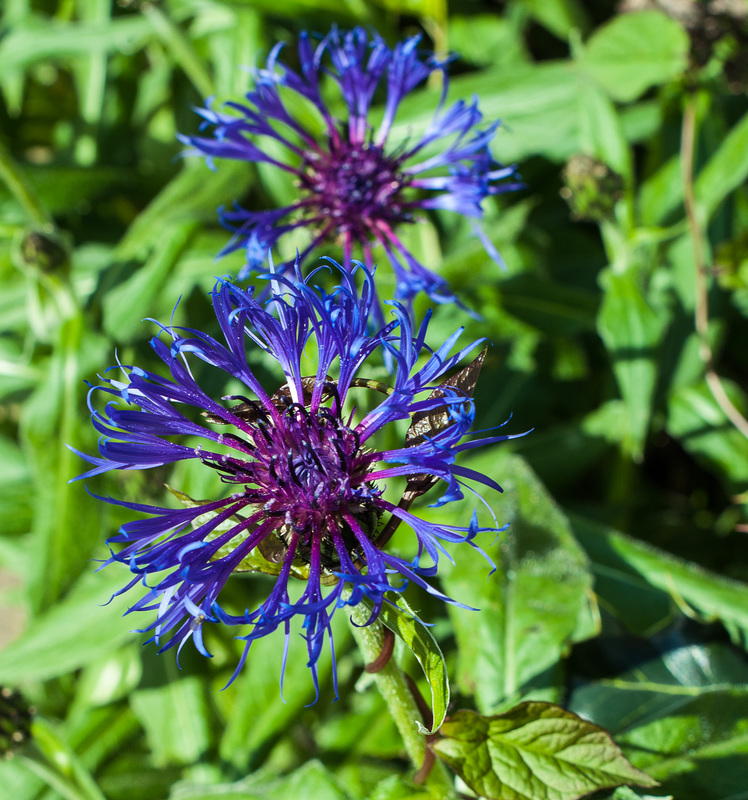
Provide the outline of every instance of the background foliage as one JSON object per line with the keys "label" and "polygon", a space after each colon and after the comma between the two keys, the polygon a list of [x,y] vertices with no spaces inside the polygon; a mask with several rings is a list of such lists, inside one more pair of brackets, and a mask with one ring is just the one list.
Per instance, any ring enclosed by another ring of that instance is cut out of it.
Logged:
{"label": "background foliage", "polygon": [[[467,337],[489,336],[492,344],[476,394],[480,428],[512,416],[509,428],[534,432],[469,460],[504,485],[504,496],[489,499],[509,531],[486,549],[501,566],[490,580],[484,563],[463,551],[441,578],[446,591],[482,611],[446,610],[414,590],[408,600],[433,627],[452,677],[452,706],[494,714],[526,700],[553,700],[610,730],[632,763],[661,782],[646,794],[696,800],[748,798],[744,766],[748,753],[747,438],[741,426],[748,369],[748,124],[745,3],[684,3],[676,18],[664,12],[675,3],[624,3],[645,9],[622,15],[612,2],[387,0],[168,0],[156,5],[102,0],[5,0],[0,31],[0,114],[3,182],[0,186],[0,548],[6,621],[23,614],[23,633],[0,652],[0,683],[20,688],[36,707],[35,754],[0,763],[0,783],[15,800],[58,797],[186,800],[293,797],[386,800],[429,795],[411,784],[400,741],[379,695],[361,679],[361,660],[344,625],[337,634],[341,699],[332,705],[329,679],[316,706],[303,656],[292,649],[281,703],[278,684],[281,638],[259,641],[238,681],[222,692],[240,646],[221,632],[210,634],[211,661],[184,649],[181,669],[129,631],[144,621],[121,618],[126,597],[102,605],[127,579],[118,567],[92,572],[121,516],[68,483],[84,466],[64,445],[95,449],[82,383],[114,362],[151,364],[149,317],[167,320],[181,295],[177,321],[204,328],[211,323],[207,294],[217,274],[237,273],[240,256],[213,261],[228,236],[216,223],[216,206],[238,199],[259,208],[285,200],[261,169],[225,163],[213,174],[198,160],[180,160],[176,132],[195,132],[198,119],[190,108],[212,94],[222,101],[247,89],[249,76],[237,66],[257,63],[277,40],[293,42],[301,29],[374,25],[390,43],[421,29],[430,45],[462,54],[452,67],[451,97],[478,95],[486,118],[503,118],[493,151],[499,161],[519,164],[527,188],[486,204],[487,230],[506,261],[506,272],[490,262],[466,226],[446,213],[408,232],[412,249],[442,272],[482,319],[467,319]],[[171,474],[113,475],[90,482],[89,490],[146,502],[164,497],[164,480],[198,498],[211,492],[202,474],[179,466]],[[397,123],[403,136],[430,116],[439,88],[427,87],[405,102]],[[228,594],[242,607],[263,596],[264,578],[232,581]],[[434,341],[465,321],[460,309],[441,306],[435,313]],[[472,508],[466,504],[427,511],[463,525]],[[422,674],[411,654],[399,654],[412,675]],[[629,800],[643,793],[619,788],[612,797]]]}

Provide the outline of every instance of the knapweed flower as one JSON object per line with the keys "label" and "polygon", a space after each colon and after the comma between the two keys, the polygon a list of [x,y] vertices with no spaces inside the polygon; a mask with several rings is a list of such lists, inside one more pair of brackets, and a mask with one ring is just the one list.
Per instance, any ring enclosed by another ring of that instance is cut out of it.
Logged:
{"label": "knapweed flower", "polygon": [[[354,272],[341,270],[341,285],[329,294],[314,287],[297,269],[293,278],[270,272],[271,292],[267,303],[226,280],[217,281],[212,301],[223,342],[197,330],[165,326],[150,344],[169,370],[170,378],[133,366],[119,366],[125,378],[109,378],[90,392],[93,424],[101,434],[100,457],[79,454],[94,466],[82,479],[111,470],[144,470],[188,459],[198,460],[220,478],[214,499],[196,502],[175,491],[186,505],[175,509],[107,499],[148,516],[125,524],[109,542],[114,551],[108,562],[126,563],[134,575],[123,591],[141,583],[147,590],[130,610],[156,612],[148,628],[164,651],[192,639],[200,652],[209,656],[202,639],[206,623],[246,626],[239,634],[247,643],[238,672],[253,641],[282,627],[287,642],[293,617],[300,617],[316,686],[316,664],[326,638],[332,643],[331,620],[337,608],[368,601],[372,619],[411,581],[439,598],[454,602],[430,585],[446,542],[464,542],[475,547],[479,528],[476,516],[463,528],[424,520],[409,509],[411,499],[441,482],[445,488],[436,505],[461,498],[464,479],[499,490],[495,480],[455,463],[460,452],[509,437],[497,435],[461,442],[474,420],[472,392],[481,357],[454,373],[459,362],[478,346],[478,341],[451,354],[460,330],[433,351],[425,343],[428,319],[415,331],[404,307],[393,304],[393,320],[374,332],[369,322],[374,300],[372,276],[363,268],[363,289],[357,293]],[[232,574],[254,570],[275,575],[275,585],[259,607],[232,614],[219,603],[219,594]],[[194,378],[193,361],[201,361],[244,385],[243,393],[214,400]],[[247,344],[277,364],[279,379],[272,389],[262,385],[248,364]],[[396,368],[390,385],[366,378],[365,364],[382,351],[390,352]],[[415,541],[410,560],[386,551],[385,543],[400,522],[411,529]],[[376,436],[399,420],[411,420],[407,435],[400,446],[377,450]],[[405,484],[403,501],[391,501],[384,488],[397,479]],[[117,398],[100,412],[92,402],[99,393]],[[307,580],[299,598],[288,589],[292,577]],[[301,365],[316,355],[316,373],[307,375]],[[368,399],[370,409],[357,412]]]}
{"label": "knapweed flower", "polygon": [[[238,207],[221,213],[222,221],[235,235],[223,253],[245,247],[247,262],[240,279],[264,264],[269,249],[286,234],[301,227],[309,232],[309,243],[300,255],[302,259],[320,243],[334,241],[343,249],[345,266],[354,252],[372,270],[372,245],[382,246],[396,274],[396,299],[409,303],[421,290],[437,303],[456,300],[444,279],[417,261],[396,232],[402,224],[416,222],[423,211],[444,208],[470,218],[487,251],[499,261],[498,253],[480,227],[485,197],[518,188],[513,168],[495,165],[489,147],[499,122],[483,126],[477,99],[445,105],[447,89],[446,62],[432,53],[418,54],[419,35],[389,48],[379,34],[359,28],[344,33],[335,28],[316,44],[303,32],[298,43],[298,72],[279,60],[281,44],[274,46],[265,67],[252,70],[255,85],[243,103],[228,102],[221,111],[208,107],[197,110],[204,120],[202,128],[213,127],[213,138],[183,135],[180,139],[191,147],[186,154],[220,158],[269,164],[290,176],[297,186],[297,199],[284,207],[255,212]],[[393,136],[392,129],[400,102],[435,71],[443,75],[443,91],[431,121],[419,135]],[[324,74],[336,81],[345,107],[344,119],[336,117],[323,96],[320,80]],[[372,106],[380,91],[384,106],[373,115]]]}

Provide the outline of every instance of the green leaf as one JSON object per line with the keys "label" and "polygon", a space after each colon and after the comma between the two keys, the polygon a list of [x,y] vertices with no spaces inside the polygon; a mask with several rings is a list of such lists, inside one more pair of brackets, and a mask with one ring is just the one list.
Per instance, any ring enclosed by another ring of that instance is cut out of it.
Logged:
{"label": "green leaf", "polygon": [[82,472],[82,460],[69,450],[67,445],[82,447],[91,433],[85,401],[85,378],[102,365],[104,340],[87,329],[83,316],[77,315],[61,324],[55,350],[47,365],[47,375],[24,406],[21,421],[21,437],[28,464],[33,476],[33,531],[36,541],[30,587],[32,603],[38,609],[48,606],[56,601],[88,566],[88,560],[100,536],[103,505],[86,496],[82,485],[71,486],[68,482]]}
{"label": "green leaf", "polygon": [[431,745],[437,755],[448,763],[474,792],[491,800],[574,800],[596,790],[631,783],[643,786],[655,786],[656,782],[628,762],[605,729],[583,720],[575,714],[549,703],[525,702],[503,714],[485,717],[471,711],[459,711],[443,725],[441,733],[445,738]]}
{"label": "green leaf", "polygon": [[[631,538],[611,528],[577,515],[569,515],[573,528],[579,540],[587,551],[593,563],[593,570],[606,579],[605,589],[596,582],[596,588],[619,609],[622,604],[633,603],[658,602],[650,591],[648,601],[646,588],[641,585],[642,579],[650,586],[671,597],[680,605],[689,604],[710,621],[720,620],[735,640],[748,647],[748,585],[710,572],[693,563],[677,558],[646,543]],[[611,588],[608,582],[623,584],[620,589]]]}
{"label": "green leaf", "polygon": [[25,759],[27,765],[41,776],[46,777],[48,783],[66,797],[85,798],[89,800],[106,800],[94,779],[79,757],[55,726],[42,717],[36,717],[32,724],[31,736],[36,747],[45,756],[46,764],[30,757]]}
{"label": "green leaf", "polygon": [[683,185],[681,171],[680,158],[676,155],[663,163],[641,186],[638,207],[643,225],[661,225],[668,216],[681,206],[683,202]]}
{"label": "green leaf", "polygon": [[[402,597],[399,597],[397,607],[385,602],[378,620],[395,633],[413,653],[423,670],[431,691],[431,705],[433,716],[433,723],[429,734],[438,730],[445,718],[450,698],[450,692],[446,665],[441,651],[435,639],[427,627],[417,619]],[[369,600],[364,600],[364,604],[371,608]]]}
{"label": "green leaf", "polygon": [[118,261],[125,263],[131,260],[145,260],[155,246],[163,241],[164,229],[167,224],[176,221],[200,220],[206,222],[214,222],[216,206],[230,203],[245,192],[251,183],[253,171],[245,162],[221,161],[219,170],[212,174],[204,164],[196,164],[182,170],[168,183],[131,225],[117,248],[116,257]]}
{"label": "green leaf", "polygon": [[208,747],[210,742],[207,707],[203,682],[196,677],[188,677],[157,688],[134,691],[130,697],[130,705],[145,731],[155,764],[162,767],[168,764],[190,764],[198,760]]}
{"label": "green leaf", "polygon": [[51,59],[67,59],[88,55],[93,51],[133,50],[143,45],[153,34],[147,20],[135,15],[118,17],[106,23],[62,24],[54,20],[45,21],[39,17],[30,17],[28,22],[14,26],[0,42],[0,62],[5,70],[19,69],[40,61],[47,61]]}
{"label": "green leaf", "polygon": [[130,574],[126,569],[114,566],[100,572],[88,572],[83,575],[66,597],[44,613],[36,617],[21,637],[0,651],[0,681],[11,685],[28,681],[49,679],[60,676],[103,657],[117,649],[122,643],[133,636],[127,621],[120,619],[128,605],[124,597],[117,597],[107,604],[110,597],[128,581]]}
{"label": "green leaf", "polygon": [[507,66],[528,61],[526,48],[515,21],[505,19],[494,13],[486,13],[467,16],[453,15],[449,21],[449,39],[451,49],[460,54],[460,59],[478,65]]}
{"label": "green leaf", "polygon": [[18,759],[0,759],[0,784],[5,786],[5,792],[16,800],[31,800],[38,797],[44,787],[42,780],[34,773],[27,769],[22,761]]}
{"label": "green leaf", "polygon": [[[345,706],[336,705],[323,717],[318,717],[314,727],[310,732],[321,752],[344,752],[349,763],[357,764],[365,758],[373,764],[375,758],[382,764],[401,757],[403,752],[403,742],[395,722],[381,693],[377,691],[357,691],[348,695]],[[343,656],[341,666],[344,670],[358,654],[354,652]],[[357,683],[367,683],[372,679],[362,674]]]}
{"label": "green leaf", "polygon": [[[449,102],[475,95],[479,96],[481,111],[487,119],[502,119],[503,126],[492,145],[492,150],[498,160],[508,163],[539,153],[560,162],[580,149],[576,117],[568,111],[575,104],[577,87],[574,65],[564,60],[533,65],[516,65],[497,72],[485,72],[474,75],[456,77],[450,81]],[[432,119],[438,92],[426,90],[415,95],[402,105],[392,129],[390,140],[394,143],[408,139],[414,130],[424,129]]]}
{"label": "green leaf", "polygon": [[523,273],[500,281],[501,303],[505,310],[520,320],[552,336],[567,336],[593,329],[598,302],[596,297],[591,293],[583,290],[562,285],[529,273]]}
{"label": "green leaf", "polygon": [[571,33],[575,29],[587,30],[591,23],[583,4],[575,0],[524,0],[523,5],[538,22],[562,40],[566,41]]}
{"label": "green leaf", "polygon": [[662,104],[655,100],[646,100],[633,105],[628,105],[619,110],[619,116],[624,134],[628,142],[634,143],[645,142],[651,139],[661,129],[663,122],[663,109]]}
{"label": "green leaf", "polygon": [[649,426],[652,402],[657,376],[657,351],[666,321],[648,302],[632,270],[620,275],[606,269],[599,278],[605,292],[598,318],[598,331],[608,350],[616,377],[628,414],[628,434],[624,442],[634,458],[640,458]]}
{"label": "green leaf", "polygon": [[271,775],[260,773],[250,776],[232,784],[222,784],[206,787],[184,783],[177,784],[169,796],[169,800],[209,800],[214,797],[223,800],[288,800],[288,798],[304,798],[304,800],[351,800],[332,773],[319,761],[311,760],[295,771],[281,778]]}
{"label": "green leaf", "polygon": [[580,76],[580,85],[578,95],[578,110],[581,146],[583,152],[604,162],[619,175],[629,180],[631,179],[631,156],[625,136],[622,123],[614,105],[604,92],[586,76]]}
{"label": "green leaf", "polygon": [[594,523],[569,515],[576,535],[588,554],[595,579],[594,590],[604,608],[612,610],[628,631],[642,636],[658,630],[674,616],[676,606],[669,594],[654,586],[614,550],[609,547],[606,538],[598,533],[596,526],[594,533],[587,530],[587,526],[593,527]]}
{"label": "green leaf", "polygon": [[[75,139],[75,156],[79,163],[88,166],[95,162],[97,154],[96,127],[101,119],[105,94],[108,57],[105,46],[101,44],[93,47],[84,57],[77,58],[73,61],[72,70],[75,79],[79,101],[79,112],[85,126]],[[79,7],[79,18],[85,24],[102,25],[107,32],[111,29],[112,21],[111,17],[112,9],[108,0],[90,0]]]}
{"label": "green leaf", "polygon": [[[239,769],[246,769],[248,763],[252,764],[264,745],[293,724],[300,716],[304,707],[315,701],[315,690],[307,667],[308,655],[305,641],[299,636],[290,637],[282,690],[280,686],[281,668],[284,656],[284,638],[280,630],[275,633],[254,642],[246,663],[237,679],[222,691],[215,693],[214,700],[220,707],[225,722],[219,752],[221,759]],[[344,614],[336,614],[332,620],[336,651],[341,652],[350,636],[349,624]],[[324,648],[317,665],[322,692],[331,680],[331,658],[329,648]],[[220,690],[225,685],[225,679],[215,687]]]}
{"label": "green leaf", "polygon": [[109,704],[129,694],[138,684],[142,676],[142,663],[139,647],[134,643],[89,664],[82,671],[77,682],[76,707],[90,708]]}
{"label": "green leaf", "polygon": [[[41,201],[51,214],[64,214],[86,202],[93,202],[102,195],[109,196],[118,187],[134,185],[134,174],[124,169],[95,165],[84,168],[79,166],[55,164],[53,165],[24,165],[24,171]],[[4,202],[10,196],[5,185],[0,184],[0,202]],[[2,301],[8,301],[6,295]]]}
{"label": "green leaf", "polygon": [[[489,567],[478,553],[463,547],[455,556],[456,565],[440,567],[446,591],[451,597],[480,610],[476,612],[454,607],[449,608],[458,643],[457,679],[461,690],[474,695],[479,709],[490,712],[508,698],[539,688],[547,688],[549,678],[543,674],[555,667],[571,640],[577,638],[577,627],[580,619],[589,621],[588,594],[592,580],[584,553],[574,539],[567,520],[533,472],[522,459],[499,448],[490,448],[480,457],[466,460],[466,466],[495,477],[505,490],[500,505],[502,517],[510,526],[493,542],[482,539],[479,544],[498,566],[496,572],[489,576]],[[438,509],[440,521],[444,519],[445,509]]]}
{"label": "green leaf", "polygon": [[661,790],[681,800],[742,800],[745,796],[745,766],[748,755],[748,674],[744,659],[723,643],[703,647],[688,640],[673,641],[672,635],[665,653],[616,676],[581,687],[573,693],[569,704],[575,711],[609,728],[633,763],[661,782]]}
{"label": "green leaf", "polygon": [[164,225],[161,238],[155,245],[153,252],[142,266],[123,282],[107,291],[103,299],[104,329],[115,342],[129,342],[144,328],[143,319],[151,314],[153,306],[158,301],[164,283],[180,256],[189,244],[197,226],[195,220],[177,220]]}
{"label": "green leaf", "polygon": [[367,800],[437,800],[437,798],[428,787],[421,785],[414,785],[409,782],[398,775],[392,775],[379,783],[368,797]]}
{"label": "green leaf", "polygon": [[717,150],[699,173],[694,186],[698,210],[707,221],[725,197],[742,184],[748,176],[748,113],[746,113],[732,128]]}
{"label": "green leaf", "polygon": [[16,443],[4,436],[0,436],[0,518],[4,519],[3,532],[6,536],[10,534],[26,532],[30,523],[32,504],[28,491],[28,483],[30,479],[29,469],[21,449]]}
{"label": "green leaf", "polygon": [[597,29],[590,38],[579,58],[580,65],[616,100],[625,102],[634,100],[650,87],[666,83],[678,77],[688,66],[689,39],[684,29],[674,20],[658,10],[645,10],[617,16],[611,21]]}
{"label": "green leaf", "polygon": [[[748,480],[748,460],[746,456],[746,441],[742,434],[730,423],[706,384],[704,380],[696,385],[680,387],[669,396],[668,404],[667,430],[670,435],[677,439],[688,452],[724,477],[729,490],[738,492]],[[734,384],[723,380],[723,384],[733,403],[745,413],[746,401],[744,393]]]}
{"label": "green leaf", "polygon": [[[634,791],[627,786],[616,788],[610,796],[609,800],[674,800],[672,796],[641,794]],[[607,798],[600,798],[600,800],[608,800]]]}

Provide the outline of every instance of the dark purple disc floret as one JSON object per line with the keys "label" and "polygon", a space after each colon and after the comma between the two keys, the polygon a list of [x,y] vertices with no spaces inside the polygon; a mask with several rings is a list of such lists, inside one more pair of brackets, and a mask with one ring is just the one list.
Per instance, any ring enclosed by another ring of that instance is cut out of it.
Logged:
{"label": "dark purple disc floret", "polygon": [[[107,499],[148,516],[125,524],[109,541],[113,552],[108,562],[126,563],[134,575],[123,591],[140,583],[148,589],[131,609],[156,613],[147,629],[165,650],[192,640],[204,655],[203,629],[206,622],[241,626],[246,645],[239,670],[253,641],[281,627],[288,638],[293,617],[301,617],[313,676],[325,638],[332,644],[331,622],[335,609],[368,600],[372,619],[411,581],[443,600],[453,602],[425,580],[434,574],[445,542],[468,542],[473,548],[480,529],[475,517],[465,528],[427,521],[384,495],[388,481],[401,480],[418,494],[441,481],[445,489],[437,505],[461,498],[464,478],[499,490],[493,479],[455,464],[460,451],[509,438],[501,435],[461,443],[474,419],[473,400],[461,387],[444,382],[479,341],[452,353],[459,330],[434,351],[425,344],[428,319],[415,331],[405,308],[393,303],[393,320],[375,331],[369,323],[375,299],[371,274],[363,268],[363,288],[357,292],[353,273],[336,266],[342,282],[330,295],[316,288],[297,269],[292,277],[270,272],[270,300],[260,303],[253,294],[223,279],[216,284],[212,302],[223,340],[197,330],[163,326],[151,346],[170,371],[170,378],[133,366],[119,366],[124,378],[107,378],[90,392],[114,397],[101,412],[91,404],[93,424],[101,434],[99,457],[79,454],[94,466],[82,478],[113,470],[149,469],[187,459],[197,460],[220,476],[214,499],[197,501],[174,491],[185,507],[175,509]],[[266,600],[242,613],[228,611],[219,602],[219,593],[232,574],[254,571],[275,575],[275,583]],[[196,358],[243,384],[242,393],[213,400],[198,384],[191,366]],[[247,362],[247,343],[274,358],[283,376],[272,391],[261,384]],[[410,561],[387,552],[385,542],[399,522],[410,528],[416,540]],[[365,364],[376,353],[389,353],[396,368],[389,385],[365,377]],[[411,429],[402,446],[377,450],[377,434],[398,420],[411,420]],[[288,591],[292,578],[307,579],[301,595]],[[316,373],[303,374],[310,355],[316,356]]]}
{"label": "dark purple disc floret", "polygon": [[[298,72],[279,60],[280,44],[273,49],[264,69],[253,69],[255,85],[243,103],[227,102],[221,112],[209,107],[197,110],[214,137],[184,136],[180,139],[191,147],[186,154],[229,159],[269,163],[295,179],[299,198],[278,210],[252,211],[237,207],[222,213],[222,220],[235,234],[224,253],[244,246],[248,260],[239,278],[264,265],[268,250],[287,233],[300,227],[308,230],[311,239],[301,258],[323,242],[334,241],[343,249],[345,266],[355,254],[372,270],[372,245],[383,247],[396,274],[396,298],[409,304],[421,290],[437,303],[457,300],[444,279],[419,262],[399,237],[397,228],[430,209],[447,209],[469,218],[490,255],[499,261],[498,254],[480,226],[486,196],[518,188],[513,169],[501,167],[492,160],[489,146],[499,122],[483,127],[477,99],[444,106],[447,90],[446,61],[417,49],[421,37],[415,35],[390,49],[378,34],[359,28],[345,32],[335,28],[316,44],[303,32],[298,44]],[[396,136],[392,128],[401,101],[435,71],[443,76],[443,93],[431,120],[422,132]],[[346,110],[346,119],[334,117],[320,91],[320,79],[325,74],[336,82]],[[319,118],[318,129],[298,118],[298,101],[311,103]],[[374,95],[382,92],[383,115],[376,126],[369,119]],[[379,306],[374,311],[381,322]]]}

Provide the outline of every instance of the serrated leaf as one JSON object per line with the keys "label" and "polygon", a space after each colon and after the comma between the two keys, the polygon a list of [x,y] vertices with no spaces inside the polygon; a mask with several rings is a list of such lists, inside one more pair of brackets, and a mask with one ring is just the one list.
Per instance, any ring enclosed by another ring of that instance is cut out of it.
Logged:
{"label": "serrated leaf", "polygon": [[[420,664],[429,685],[431,693],[432,725],[428,733],[432,733],[439,729],[446,716],[450,695],[450,690],[445,660],[439,646],[427,627],[417,619],[402,597],[399,597],[397,606],[385,603],[380,614],[379,619],[384,625],[396,634],[411,651]],[[364,598],[363,604],[371,609],[371,602]]]}
{"label": "serrated leaf", "polygon": [[486,717],[471,711],[459,711],[442,726],[441,733],[444,738],[434,743],[431,748],[478,794],[491,800],[575,800],[595,790],[631,783],[642,786],[655,786],[656,782],[629,763],[611,737],[605,730],[556,705],[536,702],[525,702],[503,714]]}
{"label": "serrated leaf", "polygon": [[[405,446],[416,446],[422,442],[431,435],[438,433],[453,424],[447,405],[443,405],[431,410],[417,412],[412,415],[410,427],[406,433]],[[483,365],[488,348],[486,346],[476,358],[465,367],[445,380],[435,389],[430,394],[428,399],[440,398],[446,395],[443,387],[454,387],[464,394],[466,398],[472,398]]]}
{"label": "serrated leaf", "polygon": [[686,69],[688,64],[689,40],[685,30],[674,20],[658,10],[644,10],[638,12],[616,16],[611,21],[597,29],[591,37],[579,59],[580,65],[597,81],[603,86],[613,99],[625,102],[634,100],[649,87],[666,83],[676,78]]}
{"label": "serrated leaf", "polygon": [[[429,410],[413,413],[405,438],[405,447],[417,446],[455,423],[450,413],[450,407],[445,404]],[[443,387],[452,387],[458,389],[467,399],[473,396],[488,348],[486,346],[477,357],[465,367],[449,377],[430,393],[428,400],[445,397],[446,393]],[[432,476],[416,476],[408,479],[403,499],[408,505],[417,497],[423,494],[436,484],[438,479]]]}

